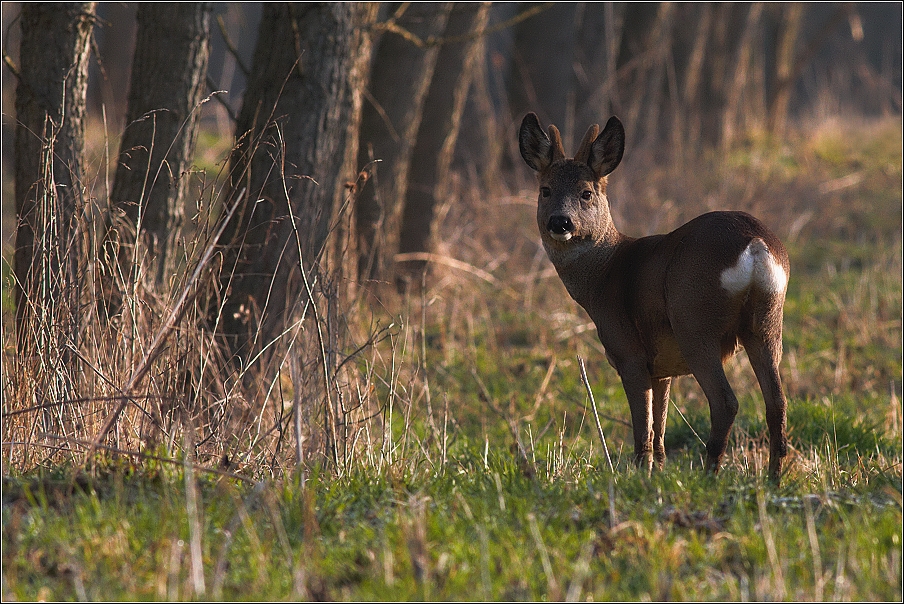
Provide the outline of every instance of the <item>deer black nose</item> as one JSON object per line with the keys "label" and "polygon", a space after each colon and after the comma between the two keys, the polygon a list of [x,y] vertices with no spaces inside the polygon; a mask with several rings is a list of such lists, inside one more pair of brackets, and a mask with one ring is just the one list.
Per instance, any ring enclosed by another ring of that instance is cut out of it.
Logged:
{"label": "deer black nose", "polygon": [[571,220],[571,219],[566,216],[553,216],[549,218],[547,226],[548,231],[552,234],[565,235],[563,234],[572,233],[575,229],[574,225]]}

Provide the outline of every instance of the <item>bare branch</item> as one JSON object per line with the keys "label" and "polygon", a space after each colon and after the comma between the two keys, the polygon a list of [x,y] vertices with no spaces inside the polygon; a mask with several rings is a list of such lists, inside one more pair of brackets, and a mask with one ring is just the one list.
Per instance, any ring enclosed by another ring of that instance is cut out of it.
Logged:
{"label": "bare branch", "polygon": [[396,23],[397,15],[382,23],[375,24],[372,30],[393,32],[420,48],[424,48],[466,41],[480,38],[513,26],[550,8],[556,3],[547,2],[531,8],[519,14],[512,18],[489,27],[484,28],[472,33],[463,35],[446,37],[440,36],[433,36],[423,39]]}
{"label": "bare branch", "polygon": [[221,14],[217,18],[217,22],[222,38],[227,49],[236,61],[237,65],[246,78],[250,77],[251,71],[243,62],[238,50],[232,42],[227,33],[225,23]]}

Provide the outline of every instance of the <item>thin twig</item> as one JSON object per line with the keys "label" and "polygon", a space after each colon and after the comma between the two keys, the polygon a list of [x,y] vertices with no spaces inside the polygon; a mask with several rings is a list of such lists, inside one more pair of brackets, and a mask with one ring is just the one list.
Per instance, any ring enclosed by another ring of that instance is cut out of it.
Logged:
{"label": "thin twig", "polygon": [[223,532],[225,536],[215,568],[212,590],[212,598],[216,601],[222,600],[222,589],[226,574],[227,564],[227,556],[240,523],[249,521],[248,510],[264,490],[267,485],[266,481],[259,481],[244,501],[238,499],[237,504],[237,509],[226,528]]}
{"label": "thin twig", "polygon": [[[214,97],[226,111],[229,118],[233,124],[237,123],[238,119],[234,111],[227,101],[219,95]],[[218,87],[211,77],[207,75],[206,82],[211,91],[225,92],[227,91],[218,90]]]}
{"label": "thin twig", "polygon": [[377,31],[386,31],[394,33],[404,38],[419,48],[425,48],[460,42],[468,41],[480,38],[513,26],[552,7],[556,2],[547,2],[531,8],[507,20],[492,26],[467,34],[446,37],[440,36],[430,36],[425,39],[420,37],[396,23],[396,16],[382,23],[375,24],[373,29]]}
{"label": "thin twig", "polygon": [[96,402],[107,402],[125,399],[135,401],[139,399],[165,401],[174,398],[169,396],[146,393],[130,396],[125,394],[104,396],[98,396],[69,398],[43,403],[25,408],[2,413],[0,416],[4,419],[37,411],[40,411],[68,404],[74,404]]}
{"label": "thin twig", "polygon": [[3,59],[4,63],[20,83],[22,80],[20,70],[16,64],[8,51],[8,45],[11,38],[10,31],[15,24],[21,19],[21,10],[10,22],[4,34],[4,43],[2,51]]}
{"label": "thin twig", "polygon": [[484,270],[454,258],[437,254],[425,252],[410,252],[396,254],[393,259],[397,262],[421,261],[441,264],[470,273],[494,285],[499,285],[498,280],[490,273]]}
{"label": "thin twig", "polygon": [[596,403],[586,373],[584,361],[579,355],[578,358],[582,380],[590,399],[591,404],[599,437],[600,437],[609,467],[610,471],[614,473],[614,469],[606,442],[605,436],[602,428]]}
{"label": "thin twig", "polygon": [[696,438],[705,446],[706,444],[696,431],[694,429],[690,422],[689,422],[685,416],[677,406],[673,400],[672,402],[673,406],[690,429]]}
{"label": "thin twig", "polygon": [[296,444],[296,472],[300,473],[300,484],[303,490],[306,483],[306,475],[303,445],[304,445],[304,439],[302,427],[302,383],[301,372],[297,355],[293,355],[289,360],[290,375],[293,383],[293,428]]}
{"label": "thin twig", "polygon": [[[328,418],[333,410],[332,405],[330,370],[322,329],[319,310],[314,299],[312,287],[304,266],[304,259],[303,248],[297,222],[292,206],[292,202],[285,181],[285,142],[282,136],[282,130],[277,128],[281,149],[280,157],[282,182],[284,193],[288,201],[287,205],[297,248],[298,258],[298,265],[304,287],[311,309],[314,320],[323,369],[324,391]],[[338,434],[336,430],[337,419],[333,413],[332,421],[326,427],[332,438],[333,457],[337,467],[339,466],[338,449]]]}
{"label": "thin twig", "polygon": [[550,599],[559,599],[558,595],[560,591],[559,585],[554,573],[547,549],[544,544],[542,538],[536,518],[535,513],[528,513],[527,517],[529,524],[530,531],[540,556],[542,566],[547,579],[549,594]]}
{"label": "thin twig", "polygon": [[184,451],[184,476],[186,496],[186,513],[189,524],[190,555],[192,584],[196,596],[204,596],[206,589],[203,568],[202,532],[198,506],[199,495],[190,458],[194,457],[194,426],[189,419],[183,422]]}

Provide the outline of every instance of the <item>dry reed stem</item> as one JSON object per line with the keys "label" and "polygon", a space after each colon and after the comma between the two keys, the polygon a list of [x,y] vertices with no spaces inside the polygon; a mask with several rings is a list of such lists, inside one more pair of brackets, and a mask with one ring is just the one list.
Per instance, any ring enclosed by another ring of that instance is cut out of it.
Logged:
{"label": "dry reed stem", "polygon": [[[219,239],[233,214],[239,206],[244,197],[244,191],[237,197],[237,203],[229,209],[225,218],[199,261],[192,274],[184,286],[178,299],[168,314],[164,323],[158,331],[148,351],[121,391],[126,397],[151,368],[151,364],[158,356],[168,338],[185,311],[189,296],[198,293],[192,291],[207,264],[213,256]],[[97,447],[110,431],[130,399],[125,399],[116,406],[94,438],[84,457],[82,464],[86,464]]]}

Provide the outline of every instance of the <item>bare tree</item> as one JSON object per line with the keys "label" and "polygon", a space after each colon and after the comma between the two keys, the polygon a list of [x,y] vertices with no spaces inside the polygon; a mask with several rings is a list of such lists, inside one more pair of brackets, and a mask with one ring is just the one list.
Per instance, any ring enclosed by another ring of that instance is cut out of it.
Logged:
{"label": "bare tree", "polygon": [[746,91],[750,77],[752,55],[754,50],[755,36],[758,30],[763,9],[763,2],[753,2],[747,12],[736,54],[733,70],[726,83],[727,97],[722,113],[722,124],[720,140],[723,146],[727,146],[734,140],[742,108],[741,104],[743,95]]}
{"label": "bare tree", "polygon": [[797,45],[805,11],[803,2],[769,4],[764,11],[763,20],[764,24],[763,29],[770,42],[765,44],[765,60],[775,68],[769,71],[769,77],[764,83],[764,93],[770,131],[775,132],[783,130],[787,116],[793,83],[791,79],[797,52]]}
{"label": "bare tree", "polygon": [[146,237],[158,259],[158,280],[162,280],[172,242],[179,230],[188,178],[184,175],[190,168],[198,127],[199,107],[205,90],[209,49],[209,28],[212,3],[182,2],[178,3],[139,3],[137,12],[138,32],[132,67],[126,127],[120,146],[120,153],[111,194],[111,205],[128,219],[127,229],[132,228]]}
{"label": "bare tree", "polygon": [[575,26],[578,16],[578,5],[574,3],[557,3],[532,17],[519,21],[514,27],[513,59],[507,85],[510,106],[514,117],[518,119],[527,111],[536,111],[546,123],[556,123],[562,125],[563,140],[570,141],[574,136],[575,90],[574,64],[575,54]]}
{"label": "bare tree", "polygon": [[364,103],[359,144],[358,162],[360,166],[370,165],[371,177],[358,195],[356,206],[356,223],[358,235],[359,274],[362,279],[377,279],[382,277],[396,247],[403,202],[406,194],[412,150],[421,120],[423,105],[433,74],[440,47],[424,44],[428,39],[438,37],[445,28],[451,9],[451,3],[395,3],[390,5],[387,29],[376,45],[368,88],[369,93]]}
{"label": "bare tree", "polygon": [[26,3],[22,6],[20,64],[16,94],[15,171],[15,200],[17,220],[15,261],[17,335],[20,350],[46,349],[51,343],[34,341],[49,332],[42,328],[51,322],[59,327],[54,331],[75,337],[80,285],[86,259],[86,236],[80,229],[78,217],[84,208],[82,179],[89,41],[94,22],[95,2],[83,3]]}
{"label": "bare tree", "polygon": [[423,116],[412,155],[408,189],[405,197],[399,244],[400,258],[414,258],[400,266],[406,273],[399,276],[416,281],[426,265],[422,254],[431,250],[436,208],[447,193],[449,173],[472,78],[483,46],[480,38],[475,35],[486,28],[489,14],[489,3],[462,3],[455,6],[444,33],[445,42],[442,46],[423,110]]}
{"label": "bare tree", "polygon": [[233,189],[242,205],[227,228],[221,289],[224,300],[219,314],[220,330],[234,353],[247,361],[254,352],[281,335],[287,315],[304,302],[304,289],[299,268],[307,272],[317,265],[331,229],[335,225],[346,194],[345,182],[355,181],[355,173],[347,171],[355,155],[361,107],[360,92],[364,85],[370,50],[369,36],[366,30],[376,17],[375,3],[331,3],[315,4],[269,3],[264,6],[250,78],[236,128],[237,145],[232,158]]}

